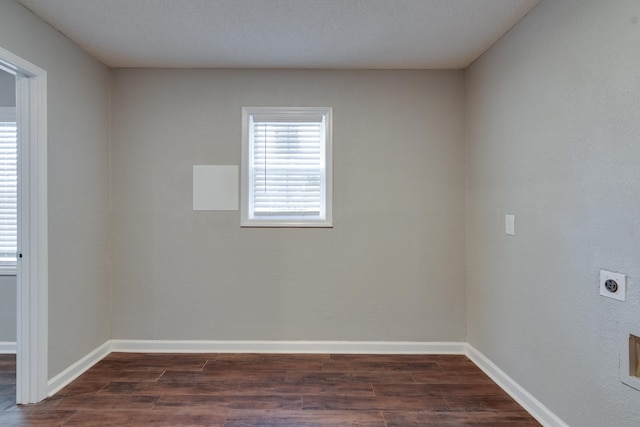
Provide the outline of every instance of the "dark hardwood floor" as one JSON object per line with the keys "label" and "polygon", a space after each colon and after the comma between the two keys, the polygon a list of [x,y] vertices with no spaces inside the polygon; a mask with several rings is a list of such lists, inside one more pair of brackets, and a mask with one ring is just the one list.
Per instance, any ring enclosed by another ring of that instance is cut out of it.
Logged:
{"label": "dark hardwood floor", "polygon": [[36,405],[15,405],[15,356],[0,354],[0,426],[83,426],[106,425],[238,426],[478,426],[533,426],[539,424],[465,356],[451,355],[392,355],[212,354],[154,354],[112,353],[54,396]]}
{"label": "dark hardwood floor", "polygon": [[[15,406],[16,400],[15,401],[16,389],[15,383],[16,373],[16,360],[15,355],[9,354],[0,354],[0,411],[3,411],[8,408]],[[2,424],[0,421],[0,427]]]}

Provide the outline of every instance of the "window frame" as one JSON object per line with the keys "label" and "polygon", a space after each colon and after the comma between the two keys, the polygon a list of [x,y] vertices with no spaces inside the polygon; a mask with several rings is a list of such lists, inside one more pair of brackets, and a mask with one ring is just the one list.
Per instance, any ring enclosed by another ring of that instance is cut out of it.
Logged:
{"label": "window frame", "polygon": [[[310,227],[329,228],[333,227],[332,214],[332,107],[242,107],[242,146],[241,201],[241,227]],[[253,158],[251,132],[252,119],[255,115],[274,117],[273,121],[293,121],[304,122],[304,117],[319,116],[323,117],[324,127],[324,144],[321,140],[321,163],[325,164],[321,171],[321,212],[318,216],[303,215],[261,216],[257,218],[253,213],[251,199],[253,195],[252,170],[251,166]]]}

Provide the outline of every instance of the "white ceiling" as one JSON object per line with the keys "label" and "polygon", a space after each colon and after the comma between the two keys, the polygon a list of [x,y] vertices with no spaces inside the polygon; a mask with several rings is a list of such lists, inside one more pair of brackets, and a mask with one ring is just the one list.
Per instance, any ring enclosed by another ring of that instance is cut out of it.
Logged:
{"label": "white ceiling", "polygon": [[540,0],[17,0],[103,62],[112,67],[251,68],[295,68],[450,69],[465,68],[494,43],[537,4]]}

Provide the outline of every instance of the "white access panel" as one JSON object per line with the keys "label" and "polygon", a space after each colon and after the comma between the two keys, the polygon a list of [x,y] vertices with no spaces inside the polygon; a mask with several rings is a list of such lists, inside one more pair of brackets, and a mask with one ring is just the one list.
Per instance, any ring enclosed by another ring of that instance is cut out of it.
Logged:
{"label": "white access panel", "polygon": [[238,210],[238,165],[193,165],[193,210]]}

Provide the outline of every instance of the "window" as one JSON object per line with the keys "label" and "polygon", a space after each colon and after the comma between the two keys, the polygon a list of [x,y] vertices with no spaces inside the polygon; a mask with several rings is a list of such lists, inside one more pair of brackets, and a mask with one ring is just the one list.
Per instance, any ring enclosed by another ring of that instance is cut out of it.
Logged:
{"label": "window", "polygon": [[11,107],[0,107],[0,273],[15,274],[17,246],[17,132],[15,108]]}
{"label": "window", "polygon": [[273,227],[332,227],[331,201],[332,185],[331,151],[332,147],[331,108],[308,108],[244,107],[243,114],[242,154],[243,158],[242,187],[242,226]]}

